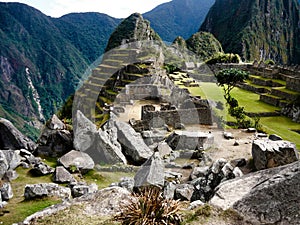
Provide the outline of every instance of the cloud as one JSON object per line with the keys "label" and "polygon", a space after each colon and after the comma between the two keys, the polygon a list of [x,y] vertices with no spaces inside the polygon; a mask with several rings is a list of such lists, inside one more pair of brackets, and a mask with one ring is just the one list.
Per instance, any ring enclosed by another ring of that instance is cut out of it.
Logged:
{"label": "cloud", "polygon": [[[149,11],[158,5],[162,3],[170,1],[171,0],[62,0],[51,0],[47,1],[35,0],[20,0],[18,1],[27,4],[40,10],[47,15],[54,17],[59,17],[66,14],[73,12],[99,12],[104,13],[117,18],[123,18],[128,17],[132,13],[136,12],[143,13]],[[16,0],[7,0],[4,2],[13,2]]]}

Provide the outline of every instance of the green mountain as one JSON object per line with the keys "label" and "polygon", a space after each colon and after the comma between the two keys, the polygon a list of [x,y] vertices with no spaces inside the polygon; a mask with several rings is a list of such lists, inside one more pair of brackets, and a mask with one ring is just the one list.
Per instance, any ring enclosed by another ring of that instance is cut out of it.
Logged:
{"label": "green mountain", "polygon": [[272,1],[266,0],[242,0],[217,0],[210,10],[200,29],[202,31],[212,32],[221,43],[225,51],[239,54],[245,60],[256,60],[273,59],[276,63],[300,64],[300,15],[299,2],[296,0],[276,0]]}
{"label": "green mountain", "polygon": [[20,129],[27,132],[29,136],[36,137],[38,131],[33,127],[37,127],[60,107],[68,96],[74,92],[76,87],[81,80],[84,72],[91,63],[102,54],[108,37],[120,21],[104,15],[92,13],[93,14],[71,14],[58,19],[48,17],[37,10],[24,4],[14,3],[0,3],[0,109],[0,117],[4,117],[9,119]]}
{"label": "green mountain", "polygon": [[120,24],[114,31],[110,37],[105,51],[108,51],[121,45],[126,43],[144,40],[142,41],[155,40],[161,40],[160,38],[150,26],[150,25],[149,21],[145,20],[142,15],[138,13],[134,13],[127,18],[123,20]]}
{"label": "green mountain", "polygon": [[193,34],[198,31],[200,26],[204,20],[209,10],[215,1],[216,0],[173,0],[173,1],[162,4],[158,6],[152,10],[142,15],[144,18],[150,21],[152,27],[160,36],[164,41],[172,42],[177,36],[181,36],[185,39],[189,38]]}

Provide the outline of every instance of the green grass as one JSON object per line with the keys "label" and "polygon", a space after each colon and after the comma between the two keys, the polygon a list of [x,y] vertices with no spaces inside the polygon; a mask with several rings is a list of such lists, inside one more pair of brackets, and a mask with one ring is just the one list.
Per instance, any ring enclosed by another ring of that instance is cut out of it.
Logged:
{"label": "green grass", "polygon": [[234,88],[232,91],[232,97],[236,98],[238,101],[240,106],[241,106],[245,107],[245,111],[250,112],[254,112],[258,113],[263,112],[273,112],[277,110],[279,110],[279,108],[268,104],[263,102],[259,100],[260,96],[258,94],[248,91],[238,88]]}
{"label": "green grass", "polygon": [[296,144],[298,150],[300,150],[300,134],[297,133],[291,130],[300,130],[300,124],[294,122],[289,118],[281,116],[277,116],[279,117],[262,117],[260,121],[266,131],[271,134],[276,134],[280,136],[284,139],[292,142]]}

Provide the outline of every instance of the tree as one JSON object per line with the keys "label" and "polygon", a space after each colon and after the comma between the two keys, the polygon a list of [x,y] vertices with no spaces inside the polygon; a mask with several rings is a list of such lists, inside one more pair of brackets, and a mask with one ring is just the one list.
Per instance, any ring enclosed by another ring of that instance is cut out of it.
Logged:
{"label": "tree", "polygon": [[226,101],[229,105],[234,104],[236,104],[236,100],[235,99],[231,97],[230,93],[237,83],[242,82],[249,77],[249,73],[245,71],[243,71],[239,69],[233,68],[229,68],[231,69],[224,69],[220,71],[215,75],[217,80],[217,84],[223,88],[225,95],[224,93],[224,97]]}
{"label": "tree", "polygon": [[242,82],[249,77],[249,73],[238,69],[232,68],[229,69],[224,69],[220,71],[215,75],[216,77],[218,86],[219,86],[223,87],[224,93],[224,97],[226,101],[229,106],[228,113],[232,116],[237,120],[238,125],[242,127],[249,126],[251,125],[248,122],[250,121],[246,120],[246,116],[244,111],[244,107],[240,107],[237,100],[231,96],[230,92],[231,92],[238,82]]}

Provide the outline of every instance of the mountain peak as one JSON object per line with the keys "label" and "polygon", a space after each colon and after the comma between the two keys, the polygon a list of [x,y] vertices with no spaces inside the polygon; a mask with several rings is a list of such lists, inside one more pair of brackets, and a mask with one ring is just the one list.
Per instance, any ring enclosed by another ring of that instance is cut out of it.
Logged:
{"label": "mountain peak", "polygon": [[108,51],[123,44],[138,41],[160,40],[160,38],[154,31],[150,26],[150,22],[149,21],[144,19],[142,15],[138,13],[134,13],[122,21],[112,34],[108,42],[106,49],[106,51]]}

